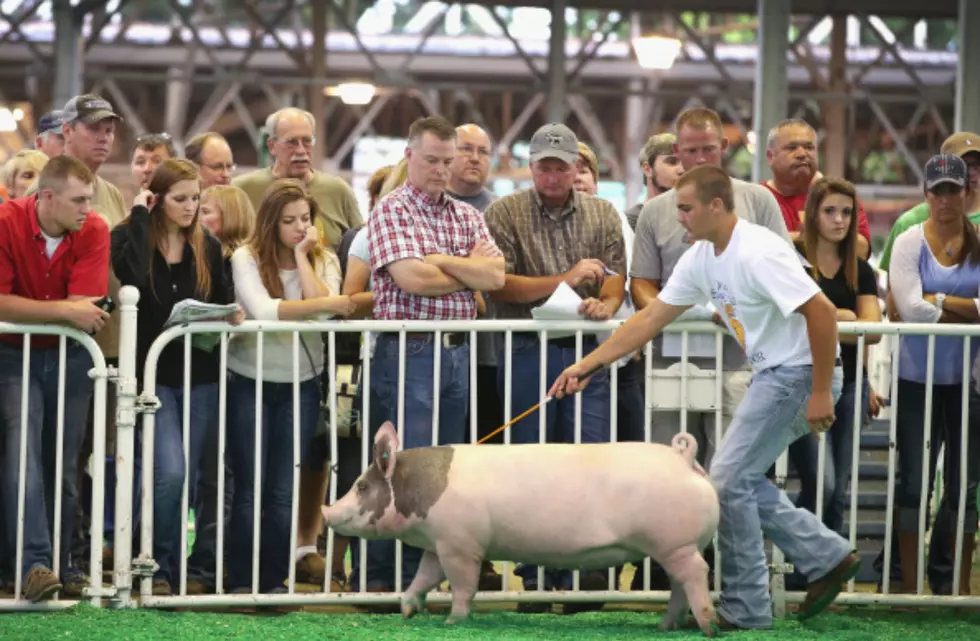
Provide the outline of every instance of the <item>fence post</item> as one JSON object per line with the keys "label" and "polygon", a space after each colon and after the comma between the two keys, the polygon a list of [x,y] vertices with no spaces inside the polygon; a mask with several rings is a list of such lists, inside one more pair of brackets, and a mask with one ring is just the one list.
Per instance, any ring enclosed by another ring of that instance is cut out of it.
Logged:
{"label": "fence post", "polygon": [[137,387],[136,354],[138,290],[130,285],[120,288],[120,326],[117,409],[115,418],[116,440],[115,460],[116,476],[113,545],[113,585],[116,591],[115,597],[109,605],[117,608],[136,607],[131,597],[132,587],[133,496],[134,482],[135,428],[139,409]]}

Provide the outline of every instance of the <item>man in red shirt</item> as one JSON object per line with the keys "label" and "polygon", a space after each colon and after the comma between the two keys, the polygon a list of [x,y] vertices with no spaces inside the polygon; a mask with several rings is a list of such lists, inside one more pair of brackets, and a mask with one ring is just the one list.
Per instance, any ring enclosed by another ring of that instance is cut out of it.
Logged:
{"label": "man in red shirt", "polygon": [[[87,376],[93,361],[87,350],[71,340],[66,344],[62,444],[62,487],[55,487],[60,353],[58,337],[31,337],[27,407],[22,407],[23,336],[0,333],[0,486],[2,493],[5,557],[16,559],[22,411],[27,413],[27,448],[25,465],[23,552],[21,571],[24,598],[34,602],[49,598],[60,590],[78,597],[89,579],[71,565],[70,551],[78,497],[78,458],[94,382]],[[107,294],[109,255],[109,232],[106,223],[91,210],[95,178],[91,171],[78,159],[63,155],[50,160],[39,176],[37,194],[0,204],[0,321],[26,324],[61,323],[90,333],[101,329],[109,315],[93,303]],[[53,525],[56,518],[61,518],[59,560],[60,579],[53,571]],[[61,515],[53,515],[55,492],[61,492]]]}
{"label": "man in red shirt", "polygon": [[[803,212],[810,186],[822,175],[818,170],[817,133],[807,122],[799,119],[789,119],[778,124],[769,132],[766,154],[774,178],[761,183],[773,193],[780,206],[786,225],[792,239],[796,241],[802,228]],[[865,259],[870,258],[870,228],[865,212],[859,202],[858,221],[858,254]]]}

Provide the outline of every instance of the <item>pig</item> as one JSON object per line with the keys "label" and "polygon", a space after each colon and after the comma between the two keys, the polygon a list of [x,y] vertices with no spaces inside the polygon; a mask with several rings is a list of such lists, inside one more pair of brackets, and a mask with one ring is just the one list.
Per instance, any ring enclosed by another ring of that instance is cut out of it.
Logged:
{"label": "pig", "polygon": [[417,573],[401,600],[402,615],[407,619],[424,608],[426,594],[448,577],[452,594],[452,607],[446,623],[454,623],[469,616],[483,558],[574,570],[602,569],[651,557],[662,565],[671,578],[671,596],[661,630],[677,629],[686,621],[690,606],[701,630],[710,637],[717,633],[717,619],[708,586],[708,567],[701,553],[718,527],[719,507],[716,490],[696,460],[697,442],[689,433],[676,434],[670,446],[636,442],[581,444],[461,445],[416,448],[402,451],[394,425],[386,421],[374,439],[372,463],[343,498],[322,510],[326,525],[340,535],[374,539],[397,539],[424,551]]}

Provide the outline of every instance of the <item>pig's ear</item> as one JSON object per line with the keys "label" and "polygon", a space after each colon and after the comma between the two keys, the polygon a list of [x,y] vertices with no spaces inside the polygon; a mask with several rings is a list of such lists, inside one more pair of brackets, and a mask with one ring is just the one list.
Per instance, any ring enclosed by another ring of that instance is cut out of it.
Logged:
{"label": "pig's ear", "polygon": [[397,434],[392,423],[389,421],[384,423],[375,436],[374,449],[374,463],[379,470],[388,478],[392,476],[396,460],[396,452],[399,448],[399,442]]}

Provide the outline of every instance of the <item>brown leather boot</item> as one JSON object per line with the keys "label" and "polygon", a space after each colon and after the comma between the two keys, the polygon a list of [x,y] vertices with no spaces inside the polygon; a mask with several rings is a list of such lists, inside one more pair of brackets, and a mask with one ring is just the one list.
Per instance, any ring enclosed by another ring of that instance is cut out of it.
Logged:
{"label": "brown leather boot", "polygon": [[[976,535],[973,533],[964,532],[963,542],[961,552],[959,591],[958,596],[968,596],[972,593],[970,584],[973,556],[975,548],[976,539]],[[955,550],[956,546],[956,538],[955,533],[950,536],[949,545],[949,550]],[[948,594],[953,594],[952,586],[950,586]]]}
{"label": "brown leather boot", "polygon": [[922,544],[917,532],[897,532],[899,544],[899,558],[902,575],[901,586],[895,592],[901,594],[917,594],[917,581],[919,554]]}

